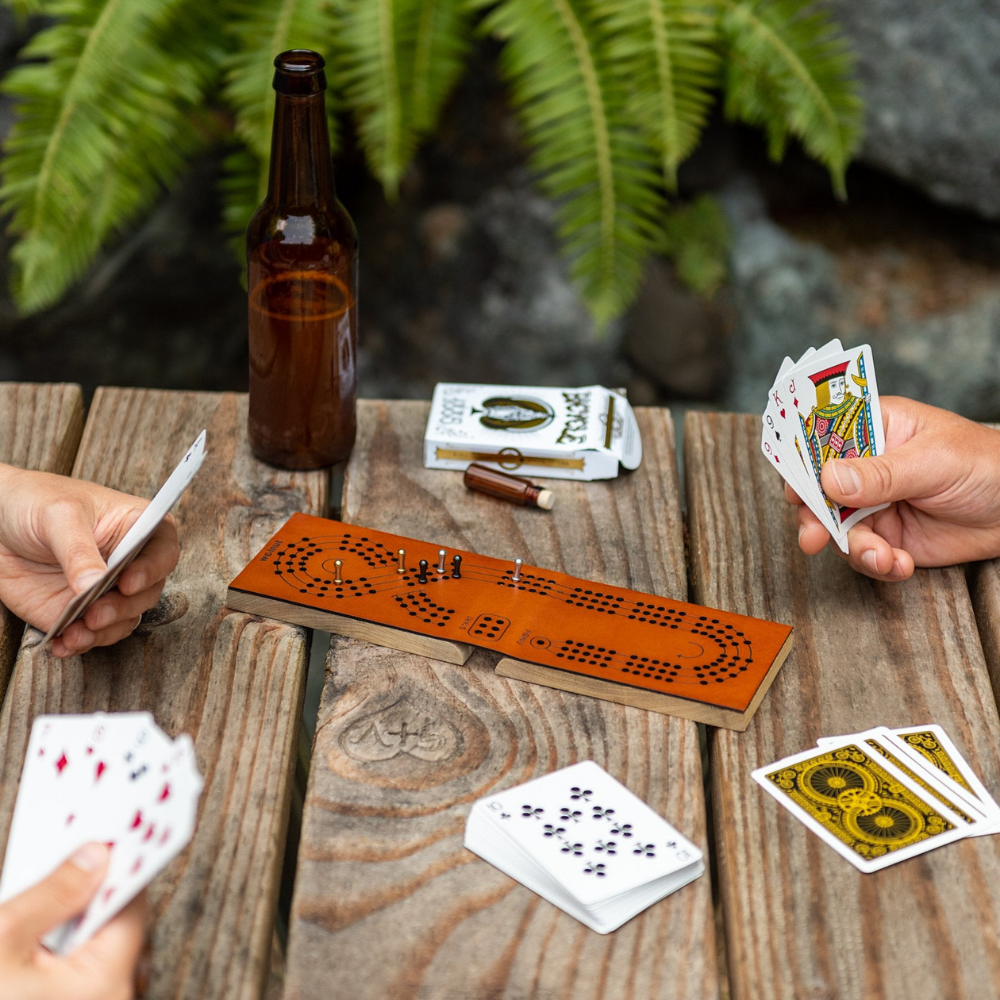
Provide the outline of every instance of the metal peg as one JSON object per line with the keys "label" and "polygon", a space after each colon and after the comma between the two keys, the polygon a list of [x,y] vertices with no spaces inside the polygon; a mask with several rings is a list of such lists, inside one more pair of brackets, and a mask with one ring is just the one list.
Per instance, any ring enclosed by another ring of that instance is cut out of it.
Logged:
{"label": "metal peg", "polygon": [[452,559],[452,578],[457,579],[461,579],[461,571],[462,557],[457,554]]}
{"label": "metal peg", "polygon": [[419,561],[419,569],[418,582],[422,584],[427,583],[427,574],[429,565],[427,560],[423,559]]}
{"label": "metal peg", "polygon": [[343,583],[342,576],[342,568],[343,564],[341,560],[337,559],[334,563],[335,574],[334,577],[334,583],[338,585]]}
{"label": "metal peg", "polygon": [[438,553],[439,559],[437,570],[438,574],[444,574],[446,571],[445,561],[446,557],[446,550],[440,549]]}
{"label": "metal peg", "polygon": [[515,566],[512,578],[513,582],[519,582],[521,579],[521,570],[523,563],[522,559],[518,558],[515,561]]}
{"label": "metal peg", "polygon": [[405,561],[406,553],[405,549],[400,548],[397,553],[398,562],[397,569],[397,573],[406,573]]}

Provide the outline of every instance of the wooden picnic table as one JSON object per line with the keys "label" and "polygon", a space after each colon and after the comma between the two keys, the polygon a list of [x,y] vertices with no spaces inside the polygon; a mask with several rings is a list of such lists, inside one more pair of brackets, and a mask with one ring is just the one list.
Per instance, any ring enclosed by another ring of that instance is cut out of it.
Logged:
{"label": "wooden picnic table", "polygon": [[[154,973],[149,998],[260,998],[266,990],[281,891],[291,893],[290,865],[282,876],[290,810],[299,839],[283,971],[286,1000],[553,998],[887,998],[1000,996],[1000,846],[996,837],[971,838],[871,875],[857,872],[751,782],[751,769],[812,745],[816,738],[883,724],[938,722],[950,733],[990,789],[1000,793],[1000,565],[921,571],[904,585],[881,585],[853,573],[831,553],[807,560],[796,549],[794,512],[782,502],[780,481],[758,455],[759,421],[755,416],[691,413],[685,421],[682,502],[672,420],[667,410],[639,409],[646,458],[638,471],[608,483],[558,483],[555,511],[512,507],[465,490],[458,476],[423,469],[421,446],[427,403],[362,401],[358,442],[336,498],[327,473],[281,473],[252,459],[246,443],[246,402],[238,395],[99,389],[85,419],[77,387],[0,384],[0,461],[73,474],[148,497],[203,426],[208,428],[209,458],[177,510],[183,556],[159,603],[132,637],[111,648],[60,662],[21,641],[21,625],[0,609],[0,832],[3,850],[31,722],[38,713],[149,709],[168,733],[191,732],[206,785],[194,841],[152,886]],[[330,641],[303,814],[291,809],[309,641],[307,631],[224,608],[225,586],[293,510],[327,514],[331,501],[347,521],[790,623],[795,627],[793,651],[746,733],[729,732],[497,676],[484,650],[462,667],[341,638]],[[705,850],[711,871],[608,936],[595,934],[462,848],[463,828],[471,802],[484,794],[586,758],[595,759]]]}

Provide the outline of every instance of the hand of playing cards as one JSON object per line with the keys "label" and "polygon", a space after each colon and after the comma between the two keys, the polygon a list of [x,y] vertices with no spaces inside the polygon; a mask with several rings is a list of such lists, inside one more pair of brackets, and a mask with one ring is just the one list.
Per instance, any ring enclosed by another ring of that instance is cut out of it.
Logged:
{"label": "hand of playing cards", "polygon": [[203,782],[197,768],[192,740],[184,734],[173,741],[160,730],[148,713],[39,716],[34,722],[21,778],[0,881],[0,904],[40,881],[82,845],[96,841],[110,845],[110,864],[105,879],[85,913],[52,932],[44,941],[50,949],[65,956],[87,940],[146,886],[191,841]]}
{"label": "hand of playing cards", "polygon": [[786,358],[772,387],[763,417],[761,451],[829,532],[842,551],[848,552],[847,533],[859,520],[889,505],[857,509],[840,506],[828,499],[819,482],[823,466],[833,458],[864,458],[884,453],[884,431],[871,351],[868,345],[845,351],[837,339],[818,350],[810,349],[796,362]]}
{"label": "hand of playing cards", "polygon": [[585,761],[475,802],[466,827],[465,846],[595,931],[606,934],[703,873],[702,852],[593,761]]}
{"label": "hand of playing cards", "polygon": [[932,724],[890,730],[882,727],[849,736],[820,738],[818,748],[796,754],[754,771],[751,776],[797,818],[862,872],[872,872],[964,837],[1000,832],[1000,808],[942,729]]}

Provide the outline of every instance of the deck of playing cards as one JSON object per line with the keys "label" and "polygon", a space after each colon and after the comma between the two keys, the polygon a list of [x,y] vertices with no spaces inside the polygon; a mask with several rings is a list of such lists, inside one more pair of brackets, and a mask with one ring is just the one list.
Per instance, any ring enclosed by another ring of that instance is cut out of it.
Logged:
{"label": "deck of playing cards", "polygon": [[880,727],[852,735],[819,739],[818,747],[755,770],[751,776],[797,818],[862,872],[872,872],[964,837],[1000,832],[1000,808],[942,729],[934,724],[890,729]]}
{"label": "deck of playing cards", "polygon": [[149,713],[38,716],[33,724],[0,879],[0,904],[45,878],[80,846],[93,841],[107,843],[111,848],[108,872],[86,912],[47,935],[44,943],[52,950],[66,955],[88,939],[129,902],[187,845],[193,834],[202,782],[190,737],[182,735],[173,741],[158,728]]}
{"label": "deck of playing cards", "polygon": [[861,519],[888,505],[860,509],[843,507],[828,499],[819,482],[823,466],[833,458],[866,458],[884,453],[884,432],[871,349],[867,345],[845,351],[837,339],[818,350],[810,349],[796,362],[786,358],[770,391],[763,421],[761,451],[827,529],[840,548],[847,553],[847,532]]}
{"label": "deck of playing cards", "polygon": [[482,799],[473,805],[466,828],[465,846],[595,931],[606,934],[703,873],[702,852],[638,798],[593,761],[585,761]]}

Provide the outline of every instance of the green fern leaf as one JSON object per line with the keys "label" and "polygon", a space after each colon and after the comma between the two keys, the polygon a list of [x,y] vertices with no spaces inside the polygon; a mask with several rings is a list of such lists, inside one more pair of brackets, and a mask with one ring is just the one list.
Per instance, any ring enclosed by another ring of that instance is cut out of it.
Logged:
{"label": "green fern leaf", "polygon": [[[224,99],[236,112],[235,132],[247,147],[227,158],[223,184],[225,225],[230,231],[242,233],[266,193],[271,133],[275,99],[273,87],[274,56],[291,48],[310,48],[330,59],[334,26],[329,0],[241,0],[229,7],[228,33],[236,42],[236,50],[227,60]],[[332,141],[336,139],[333,96],[329,91],[326,98]]]}
{"label": "green fern leaf", "polygon": [[390,199],[397,197],[399,182],[417,146],[417,135],[412,126],[412,91],[404,85],[412,78],[414,47],[419,9],[419,0],[341,0],[337,7],[338,19],[335,78],[357,122],[360,142],[370,166]]}
{"label": "green fern leaf", "polygon": [[727,50],[725,82],[727,117],[765,128],[772,158],[781,158],[789,134],[798,137],[807,152],[828,167],[837,196],[845,197],[844,176],[848,162],[860,143],[862,107],[854,74],[855,58],[844,36],[838,33],[828,16],[805,0],[721,0],[720,28]]}
{"label": "green fern leaf", "polygon": [[369,164],[390,199],[397,197],[399,184],[420,140],[436,125],[443,105],[461,72],[471,32],[470,17],[461,0],[337,0],[338,23],[335,78],[357,122],[360,142]]}
{"label": "green fern leaf", "polygon": [[609,55],[630,83],[632,94],[630,109],[636,121],[658,151],[664,182],[668,190],[675,191],[677,167],[696,148],[720,82],[720,60],[718,49],[717,15],[714,0],[600,0],[595,8],[610,36]]}
{"label": "green fern leaf", "polygon": [[669,213],[664,223],[661,250],[672,258],[679,278],[686,286],[706,299],[711,298],[723,282],[727,274],[731,235],[725,215],[717,200],[709,195],[703,195]]}
{"label": "green fern leaf", "polygon": [[0,206],[12,215],[10,229],[19,237],[12,250],[14,299],[24,312],[34,311],[54,302],[91,262],[101,244],[150,205],[162,189],[176,178],[188,155],[210,138],[199,111],[205,90],[218,70],[218,55],[197,41],[213,28],[203,22],[208,13],[187,0],[58,0],[45,4],[45,11],[61,20],[39,34],[25,48],[21,56],[33,61],[14,70],[5,81],[4,92],[15,97],[18,118],[5,147]]}
{"label": "green fern leaf", "polygon": [[412,73],[412,127],[418,135],[429,134],[436,126],[443,106],[462,72],[471,37],[471,20],[465,6],[457,0],[420,0],[417,14]]}
{"label": "green fern leaf", "polygon": [[599,327],[622,312],[635,295],[645,257],[655,245],[664,208],[656,152],[635,127],[628,112],[629,82],[610,54],[606,40],[584,0],[503,0],[487,14],[482,26],[506,41],[501,54],[501,67],[513,87],[515,104],[531,150],[531,161],[546,194],[556,200],[560,234],[571,263],[571,270]]}

